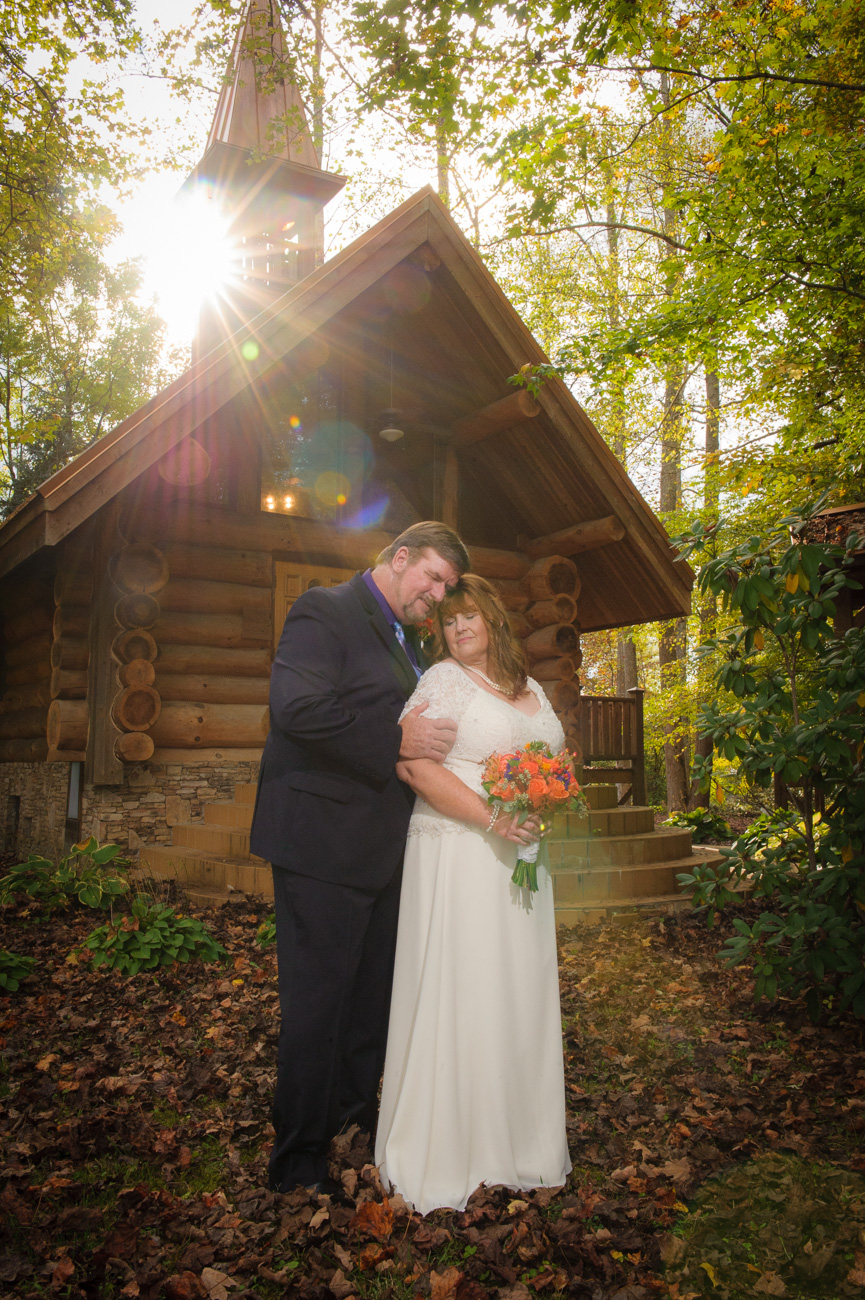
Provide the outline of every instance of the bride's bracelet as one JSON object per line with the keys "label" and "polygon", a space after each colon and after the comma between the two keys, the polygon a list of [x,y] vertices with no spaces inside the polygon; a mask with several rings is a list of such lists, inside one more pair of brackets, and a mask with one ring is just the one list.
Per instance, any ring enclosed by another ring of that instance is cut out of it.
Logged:
{"label": "bride's bracelet", "polygon": [[492,830],[500,816],[501,809],[494,807],[492,811],[488,825],[486,829],[488,834]]}

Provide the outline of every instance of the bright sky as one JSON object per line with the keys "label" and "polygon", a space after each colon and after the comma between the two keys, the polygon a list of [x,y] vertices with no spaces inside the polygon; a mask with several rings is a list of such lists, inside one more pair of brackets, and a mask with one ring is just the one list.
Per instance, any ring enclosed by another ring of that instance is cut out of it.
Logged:
{"label": "bright sky", "polygon": [[[118,209],[125,231],[113,245],[116,258],[141,258],[143,275],[143,295],[148,301],[155,298],[158,310],[168,325],[169,344],[187,345],[195,332],[201,299],[218,285],[230,251],[210,212],[175,200],[186,174],[172,171],[151,174]],[[129,112],[150,122],[154,130],[170,138],[179,114],[188,115],[188,109],[171,96],[167,86],[155,78],[127,75],[122,79]],[[192,20],[195,0],[138,0],[137,9],[146,32],[151,25],[177,27]],[[388,209],[408,193],[435,179],[433,158],[427,170],[421,165],[408,176],[404,162],[385,153],[373,153],[371,165],[381,173],[398,178],[402,186],[385,205]],[[201,156],[216,100],[205,102],[197,116],[186,120],[185,137],[191,124],[200,136],[196,156]],[[332,238],[340,226],[340,197],[332,202],[326,214]],[[382,215],[373,205],[363,228]]]}

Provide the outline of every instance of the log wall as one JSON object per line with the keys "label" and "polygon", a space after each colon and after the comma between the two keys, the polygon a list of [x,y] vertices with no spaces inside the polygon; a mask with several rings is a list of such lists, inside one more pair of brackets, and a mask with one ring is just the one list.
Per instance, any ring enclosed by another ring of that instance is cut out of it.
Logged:
{"label": "log wall", "polygon": [[268,730],[267,707],[273,633],[273,568],[271,554],[246,547],[198,545],[186,540],[160,548],[155,541],[126,543],[110,562],[110,573],[121,592],[114,613],[122,627],[111,648],[118,665],[118,690],[111,707],[112,720],[120,732],[114,752],[123,763],[137,763],[160,754],[179,755],[186,751],[245,751],[261,749]]}
{"label": "log wall", "polygon": [[44,566],[40,572],[28,572],[22,581],[6,580],[0,592],[0,608],[2,615],[2,691],[0,695],[0,764],[40,762],[48,757],[48,745],[46,731],[48,711],[51,703],[51,659],[55,610],[52,576]]}
{"label": "log wall", "polygon": [[582,763],[583,751],[580,724],[580,684],[578,672],[582,662],[578,608],[580,581],[577,567],[569,557],[555,555],[539,558],[519,580],[502,580],[495,584],[507,611],[512,630],[522,642],[526,653],[528,672],[542,686],[563,726],[566,745],[578,764]]}

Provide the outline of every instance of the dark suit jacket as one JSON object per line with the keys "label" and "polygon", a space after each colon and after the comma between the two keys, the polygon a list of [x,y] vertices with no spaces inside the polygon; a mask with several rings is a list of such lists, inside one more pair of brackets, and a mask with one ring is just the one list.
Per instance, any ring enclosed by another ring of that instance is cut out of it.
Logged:
{"label": "dark suit jacket", "polygon": [[413,800],[413,792],[394,775],[402,734],[397,720],[418,679],[376,600],[359,574],[348,582],[334,588],[313,588],[299,597],[288,613],[272,669],[270,696],[271,729],[265,743],[251,834],[251,850],[262,858],[301,874],[366,889],[381,889],[400,867]]}

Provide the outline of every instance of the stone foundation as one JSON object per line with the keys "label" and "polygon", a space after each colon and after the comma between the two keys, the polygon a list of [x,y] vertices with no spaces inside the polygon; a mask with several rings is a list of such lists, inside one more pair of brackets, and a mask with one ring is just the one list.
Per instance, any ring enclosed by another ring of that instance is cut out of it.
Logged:
{"label": "stone foundation", "polygon": [[0,767],[0,852],[14,856],[18,860],[24,860],[32,853],[40,853],[52,859],[62,856],[64,839],[70,768],[65,764],[27,763],[2,763]]}
{"label": "stone foundation", "polygon": [[[82,839],[92,835],[101,843],[114,842],[135,857],[141,844],[170,844],[173,825],[200,818],[206,803],[232,801],[235,784],[257,781],[259,765],[257,761],[210,763],[144,763],[125,766],[122,785],[96,787],[86,782],[81,793],[80,832]],[[23,861],[31,852],[40,852],[52,858],[62,855],[69,779],[68,764],[16,764],[0,764],[0,845]]]}

